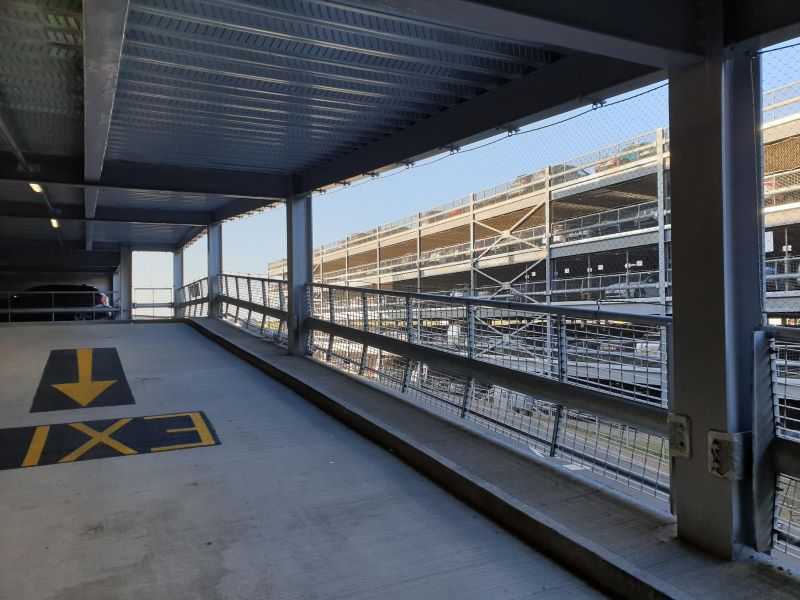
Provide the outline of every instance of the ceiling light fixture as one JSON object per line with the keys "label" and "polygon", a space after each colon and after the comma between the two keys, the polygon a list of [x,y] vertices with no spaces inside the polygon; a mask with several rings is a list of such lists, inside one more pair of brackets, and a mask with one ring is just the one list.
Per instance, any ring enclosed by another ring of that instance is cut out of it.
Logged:
{"label": "ceiling light fixture", "polygon": [[55,218],[51,218],[50,221],[51,227],[55,229],[58,229],[59,227],[59,221]]}
{"label": "ceiling light fixture", "polygon": [[38,193],[42,193],[43,189],[41,185],[37,183],[29,183],[30,188],[35,192]]}

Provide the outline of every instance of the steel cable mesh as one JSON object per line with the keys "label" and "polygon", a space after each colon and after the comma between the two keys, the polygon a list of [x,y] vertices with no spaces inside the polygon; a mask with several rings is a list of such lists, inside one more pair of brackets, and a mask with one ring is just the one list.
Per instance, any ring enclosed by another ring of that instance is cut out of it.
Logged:
{"label": "steel cable mesh", "polygon": [[[773,339],[770,344],[773,403],[775,423],[775,433],[778,437],[790,440],[798,444],[796,451],[800,451],[800,343]],[[785,474],[778,474],[776,484],[775,507],[773,526],[773,550],[800,560],[800,480]]]}
{"label": "steel cable mesh", "polygon": [[265,311],[259,311],[258,306],[279,311],[286,311],[288,287],[285,281],[266,279],[252,276],[223,274],[219,280],[219,292],[221,296],[218,311],[218,316],[233,323],[238,326],[283,346],[288,343],[288,325],[285,317],[279,318]]}
{"label": "steel cable mesh", "polygon": [[771,48],[761,56],[761,67],[763,118],[762,136],[763,144],[763,200],[765,308],[773,324],[797,326],[800,309],[800,216],[797,210],[800,206],[800,137],[796,136],[800,119],[800,46],[782,49]]}
{"label": "steel cable mesh", "polygon": [[796,559],[800,559],[800,480],[782,474],[777,477],[776,496],[773,530],[773,550],[783,553]]}
{"label": "steel cable mesh", "polygon": [[771,345],[771,353],[773,392],[773,399],[776,433],[780,437],[800,442],[800,344],[776,340],[772,340]]}
{"label": "steel cable mesh", "polygon": [[208,282],[208,278],[203,278],[196,281],[183,285],[175,291],[175,313],[177,317],[205,317],[209,316],[209,306],[208,301],[209,295]]}
{"label": "steel cable mesh", "polygon": [[[526,307],[500,307],[473,301],[438,300],[434,297],[314,284],[309,286],[312,317],[355,329],[406,341],[424,347],[594,389],[635,401],[667,406],[667,326],[591,320],[552,315]],[[455,373],[338,336],[315,331],[311,335],[311,356],[351,374],[361,376],[447,413],[454,414],[542,453],[553,455],[577,467],[597,473],[623,485],[663,500],[669,497],[669,470],[668,447],[664,438],[550,403],[503,387]]]}
{"label": "steel cable mesh", "polygon": [[572,319],[566,322],[564,330],[567,366],[566,380],[577,385],[601,390],[605,392],[639,401],[667,406],[667,352],[666,333],[663,327],[614,322],[590,321]]}
{"label": "steel cable mesh", "polygon": [[[313,336],[314,356],[378,381],[386,370],[386,384],[410,397],[464,418],[544,454],[556,453],[562,459],[663,499],[669,479],[663,439],[611,423],[599,424],[607,439],[605,447],[585,418],[549,402],[500,386],[502,377],[480,377],[484,364],[488,373],[501,368],[564,385],[590,389],[615,401],[619,398],[664,409],[667,405],[668,327],[657,320],[610,322],[584,315],[615,305],[622,312],[667,315],[671,298],[668,91],[664,84],[590,109],[526,127],[519,132],[431,159],[424,172],[412,168],[332,193],[344,200],[360,185],[417,213],[392,222],[376,223],[317,249],[313,259],[319,283],[311,286],[312,317],[360,331],[353,339],[398,351],[396,340],[474,362],[462,363],[457,373],[447,371],[447,361],[426,364],[420,355],[387,359],[377,350],[350,345],[332,336]],[[443,193],[432,182],[446,182],[445,196],[431,203],[431,193]],[[278,274],[286,265],[278,260],[268,270]],[[364,333],[392,338],[383,345]],[[321,212],[331,196],[330,192],[318,199]],[[623,469],[633,472],[625,481]],[[469,378],[465,368],[477,371]]]}
{"label": "steel cable mesh", "polygon": [[558,321],[558,317],[526,307],[503,308],[473,301],[455,302],[451,299],[438,301],[433,297],[357,288],[343,288],[315,284],[310,287],[312,317],[333,323],[411,342],[419,345],[557,380],[561,372],[565,381],[637,401],[667,406],[667,326],[568,318]]}
{"label": "steel cable mesh", "polygon": [[670,468],[668,439],[639,431],[634,428],[573,410],[567,410],[561,424],[560,442],[556,452],[557,456],[646,494],[665,500],[669,499]]}

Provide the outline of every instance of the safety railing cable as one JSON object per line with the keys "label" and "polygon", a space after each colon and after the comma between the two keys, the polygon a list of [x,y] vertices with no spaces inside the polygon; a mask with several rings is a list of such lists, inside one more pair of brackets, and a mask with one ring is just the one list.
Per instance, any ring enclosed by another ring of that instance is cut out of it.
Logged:
{"label": "safety railing cable", "polygon": [[404,393],[549,454],[663,499],[669,496],[669,465],[667,425],[670,319],[666,317],[488,300],[319,284],[308,285],[310,353],[319,360]]}

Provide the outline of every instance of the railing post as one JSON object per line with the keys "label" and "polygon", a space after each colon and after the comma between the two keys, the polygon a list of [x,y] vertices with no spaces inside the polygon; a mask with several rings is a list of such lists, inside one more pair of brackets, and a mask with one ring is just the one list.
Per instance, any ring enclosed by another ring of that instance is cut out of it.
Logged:
{"label": "railing post", "polygon": [[557,372],[559,381],[563,382],[567,382],[568,366],[567,339],[566,332],[566,318],[562,315],[557,315],[557,350],[558,370]]}
{"label": "railing post", "polygon": [[774,524],[776,487],[776,474],[771,452],[771,446],[776,436],[773,382],[772,377],[775,367],[772,357],[772,341],[765,331],[757,331],[754,335],[754,396],[753,419],[753,459],[752,463],[753,493],[753,522],[755,545],[756,550],[767,553],[771,549]]}
{"label": "railing post", "polygon": [[[234,276],[234,280],[236,295],[235,297],[237,300],[240,299],[239,280],[239,276]],[[237,322],[239,321],[239,314],[240,308],[237,302],[236,306],[235,313],[234,317]]]}
{"label": "railing post", "polygon": [[[250,276],[246,277],[247,284],[248,302],[252,303],[252,297],[251,280]],[[248,313],[247,322],[249,326],[251,320],[252,314],[252,309],[248,309]]]}
{"label": "railing post", "polygon": [[[362,304],[362,327],[363,331],[369,331],[369,321],[368,298],[367,292],[361,292]],[[358,374],[362,376],[365,369],[368,351],[368,347],[366,344],[362,344],[362,350]]]}
{"label": "railing post", "polygon": [[[476,318],[475,312],[475,305],[469,302],[466,304],[466,321],[467,329],[466,333],[467,343],[467,356],[470,360],[475,357],[476,345],[475,322]],[[471,397],[474,390],[474,378],[468,377],[466,381],[460,416],[464,418],[467,413]]]}
{"label": "railing post", "polygon": [[411,296],[406,296],[405,300],[406,320],[406,335],[408,343],[413,343],[414,332],[413,321],[413,305]]}
{"label": "railing post", "polygon": [[[262,298],[262,302],[265,307],[269,306],[268,292],[269,288],[266,281],[262,279],[261,282]],[[265,335],[266,313],[262,313],[262,317],[261,321],[260,330],[261,334]]]}
{"label": "railing post", "polygon": [[[557,372],[558,380],[563,383],[567,381],[568,371],[568,344],[566,328],[566,317],[559,314],[556,318]],[[555,406],[555,412],[549,450],[550,457],[555,456],[558,446],[558,441],[561,423],[563,415],[564,407],[560,404]],[[552,316],[548,320],[548,326],[551,327]]]}
{"label": "railing post", "polygon": [[556,412],[555,412],[549,450],[549,456],[555,457],[558,446],[559,431],[564,407],[561,405],[556,405],[555,408]]}

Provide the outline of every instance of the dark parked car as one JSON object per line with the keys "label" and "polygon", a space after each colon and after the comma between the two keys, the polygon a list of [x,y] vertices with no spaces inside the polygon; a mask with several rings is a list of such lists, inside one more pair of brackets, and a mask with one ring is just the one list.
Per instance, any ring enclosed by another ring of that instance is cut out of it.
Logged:
{"label": "dark parked car", "polygon": [[113,319],[113,311],[106,311],[93,312],[93,309],[112,308],[108,295],[89,285],[56,284],[35,286],[21,293],[13,295],[9,301],[11,309],[23,309],[31,312],[16,312],[11,314],[11,321],[63,321]]}

